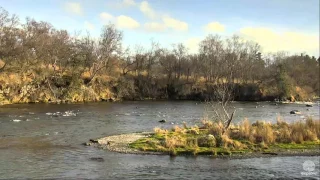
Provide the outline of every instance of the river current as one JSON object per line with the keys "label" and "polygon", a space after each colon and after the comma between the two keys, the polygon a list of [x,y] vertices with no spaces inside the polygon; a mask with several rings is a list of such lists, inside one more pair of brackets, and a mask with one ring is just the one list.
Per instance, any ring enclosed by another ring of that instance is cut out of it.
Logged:
{"label": "river current", "polygon": [[[208,156],[200,156],[194,157],[184,156],[172,157],[160,155],[142,155],[122,154],[81,145],[91,139],[117,134],[148,131],[152,131],[154,127],[169,128],[175,125],[182,125],[184,121],[189,125],[200,124],[203,116],[210,113],[210,109],[206,104],[192,101],[139,101],[133,102],[70,104],[55,105],[51,104],[27,104],[0,106],[0,179],[23,179],[27,178],[36,179],[58,178],[63,179],[76,179],[80,178],[101,179],[273,179],[277,178],[294,179],[302,179],[306,178],[319,179],[319,156],[313,157],[294,156],[290,157],[268,157],[241,159],[221,159]],[[234,102],[230,105],[236,110],[234,124],[247,117],[250,121],[263,120],[273,122],[280,116],[288,122],[302,120],[309,116],[319,120],[319,104],[311,107],[301,104],[294,104],[276,105],[272,102]],[[303,115],[293,115],[289,113],[292,109],[301,111]],[[157,121],[167,119],[167,123],[161,124]],[[306,168],[314,164],[314,170]]]}

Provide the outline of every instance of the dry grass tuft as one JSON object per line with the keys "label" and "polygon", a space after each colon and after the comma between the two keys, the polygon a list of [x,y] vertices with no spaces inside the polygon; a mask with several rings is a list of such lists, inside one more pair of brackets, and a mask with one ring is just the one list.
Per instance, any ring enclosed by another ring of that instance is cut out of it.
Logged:
{"label": "dry grass tuft", "polygon": [[241,122],[240,126],[239,131],[240,138],[244,139],[248,139],[250,136],[251,130],[250,132],[251,128],[251,125],[248,119],[246,118]]}
{"label": "dry grass tuft", "polygon": [[181,134],[184,134],[186,132],[185,129],[180,127],[176,125],[177,126],[174,126],[173,130],[172,128],[173,132]]}
{"label": "dry grass tuft", "polygon": [[215,137],[217,136],[221,136],[224,128],[224,126],[222,122],[217,122],[219,123],[213,123],[213,125],[207,130],[209,130],[209,134],[211,134],[215,136]]}
{"label": "dry grass tuft", "polygon": [[270,123],[263,123],[263,124],[256,127],[255,126],[256,130],[254,135],[255,139],[255,143],[259,143],[264,142],[268,144],[271,144],[275,142],[275,139],[274,132]]}
{"label": "dry grass tuft", "polygon": [[173,137],[166,136],[165,139],[165,147],[171,149],[169,148],[185,147],[187,143],[186,138],[182,138],[182,137],[178,135],[179,136],[171,136]]}
{"label": "dry grass tuft", "polygon": [[168,133],[168,130],[159,128],[160,127],[155,127],[154,130],[155,133],[160,135],[164,135]]}

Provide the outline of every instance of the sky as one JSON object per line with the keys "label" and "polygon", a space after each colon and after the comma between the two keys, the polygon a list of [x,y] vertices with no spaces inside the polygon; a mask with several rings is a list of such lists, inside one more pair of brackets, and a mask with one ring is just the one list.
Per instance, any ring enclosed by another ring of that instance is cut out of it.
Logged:
{"label": "sky", "polygon": [[236,34],[247,40],[252,40],[260,44],[262,48],[262,53],[282,51],[286,51],[293,54],[308,53],[312,56],[319,56],[319,0],[147,0],[69,0],[0,0],[0,6],[11,13],[18,15],[22,23],[27,16],[40,21],[46,21],[52,24],[55,28],[68,30],[71,34],[89,31],[92,36],[98,37],[104,24],[112,23],[124,33],[123,45],[133,48],[137,45],[141,45],[146,47],[150,46],[152,40],[161,44],[162,46],[170,48],[173,44],[184,43],[188,48],[190,53],[197,52],[199,42],[205,38],[208,34],[217,34],[225,38],[229,37]]}

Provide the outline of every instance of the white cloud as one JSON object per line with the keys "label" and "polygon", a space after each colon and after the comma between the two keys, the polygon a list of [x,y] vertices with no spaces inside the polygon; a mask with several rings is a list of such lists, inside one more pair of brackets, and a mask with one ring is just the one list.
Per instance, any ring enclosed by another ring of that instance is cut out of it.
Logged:
{"label": "white cloud", "polygon": [[130,7],[134,7],[137,6],[137,2],[136,4],[135,0],[114,0],[107,2],[107,4],[110,8],[117,9],[121,9]]}
{"label": "white cloud", "polygon": [[207,32],[224,32],[225,30],[225,26],[222,24],[218,22],[210,22],[212,23],[208,23],[205,27],[204,25],[204,30]]}
{"label": "white cloud", "polygon": [[123,5],[127,7],[134,6],[136,5],[136,2],[133,0],[123,0],[122,3]]}
{"label": "white cloud", "polygon": [[100,18],[103,23],[105,23],[105,24],[110,22],[115,24],[118,28],[125,29],[135,29],[140,27],[139,21],[138,23],[134,18],[128,16],[122,15],[115,17],[108,13],[104,12],[100,13],[100,14]]}
{"label": "white cloud", "polygon": [[155,19],[156,17],[156,13],[152,8],[147,1],[142,1],[139,7],[140,11],[149,18],[151,19]]}
{"label": "white cloud", "polygon": [[149,32],[163,32],[168,28],[164,25],[166,24],[164,24],[156,22],[148,22],[150,23],[145,23],[144,26],[145,30],[147,30]]}
{"label": "white cloud", "polygon": [[197,53],[199,49],[199,43],[201,42],[201,38],[190,38],[185,41],[186,46],[189,50],[190,53]]}
{"label": "white cloud", "polygon": [[260,27],[246,27],[241,29],[240,30],[240,34],[244,37],[251,40],[255,41],[260,44],[265,52],[276,52],[282,50],[295,53],[306,52],[312,54],[318,53],[319,47],[319,35],[313,34],[315,35],[298,32],[289,32],[291,31],[283,32],[278,32],[270,28]]}
{"label": "white cloud", "polygon": [[171,28],[174,30],[179,31],[187,31],[188,29],[188,25],[187,23],[173,18],[169,16],[164,16],[162,19],[166,27]]}
{"label": "white cloud", "polygon": [[101,12],[103,13],[99,13],[101,14],[99,15],[101,20],[106,23],[107,22],[108,22],[114,19],[114,17],[110,14],[105,12]]}
{"label": "white cloud", "polygon": [[116,26],[120,28],[129,29],[135,29],[139,27],[140,27],[140,25],[137,21],[132,18],[128,16],[121,15],[116,18]]}
{"label": "white cloud", "polygon": [[84,25],[87,30],[94,30],[95,28],[95,26],[91,23],[87,21],[85,21]]}
{"label": "white cloud", "polygon": [[144,29],[149,32],[163,32],[167,30],[183,31],[187,31],[188,29],[188,25],[187,23],[169,16],[162,13],[156,12],[150,5],[147,1],[142,1],[139,6],[140,11],[148,18],[153,20],[157,19],[159,21],[155,22],[148,22],[144,24]]}
{"label": "white cloud", "polygon": [[82,15],[83,13],[82,7],[80,3],[72,2],[67,2],[64,4],[64,8],[67,12],[78,15]]}

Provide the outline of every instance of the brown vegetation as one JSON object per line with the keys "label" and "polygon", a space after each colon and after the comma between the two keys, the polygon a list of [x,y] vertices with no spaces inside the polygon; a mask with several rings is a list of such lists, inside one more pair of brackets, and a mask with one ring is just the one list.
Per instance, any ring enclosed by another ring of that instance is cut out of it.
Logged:
{"label": "brown vegetation", "polygon": [[191,127],[183,127],[175,126],[171,131],[155,128],[155,133],[153,136],[140,140],[131,144],[131,147],[146,151],[157,151],[168,152],[173,155],[179,153],[184,153],[189,152],[193,154],[220,151],[229,151],[233,152],[244,151],[252,151],[271,150],[275,147],[291,148],[300,147],[299,144],[303,145],[308,144],[313,146],[319,144],[320,134],[320,120],[313,120],[312,118],[308,118],[305,122],[300,121],[289,123],[278,119],[277,123],[273,124],[262,121],[258,121],[252,124],[246,119],[237,125],[233,125],[228,129],[226,133],[222,133],[224,129],[221,123],[207,121],[203,121],[202,127],[195,126]]}
{"label": "brown vegetation", "polygon": [[[217,88],[231,89],[235,100],[272,100],[276,98],[282,100],[306,100],[319,95],[319,59],[302,54],[290,56],[282,53],[272,54],[260,54],[261,48],[257,43],[245,41],[238,36],[234,36],[224,39],[218,36],[209,35],[199,44],[199,53],[195,54],[188,53],[188,49],[182,44],[174,45],[171,49],[162,47],[157,43],[152,42],[149,48],[123,49],[122,44],[123,34],[112,25],[107,25],[102,29],[100,37],[92,37],[88,34],[84,36],[70,35],[67,31],[56,29],[49,23],[27,18],[25,23],[21,23],[17,17],[0,8],[0,104],[9,103],[48,102],[75,102],[126,99],[136,100],[145,99],[187,99],[204,100],[221,99],[220,93],[215,93]],[[224,94],[223,99],[228,100],[228,94]]]}

